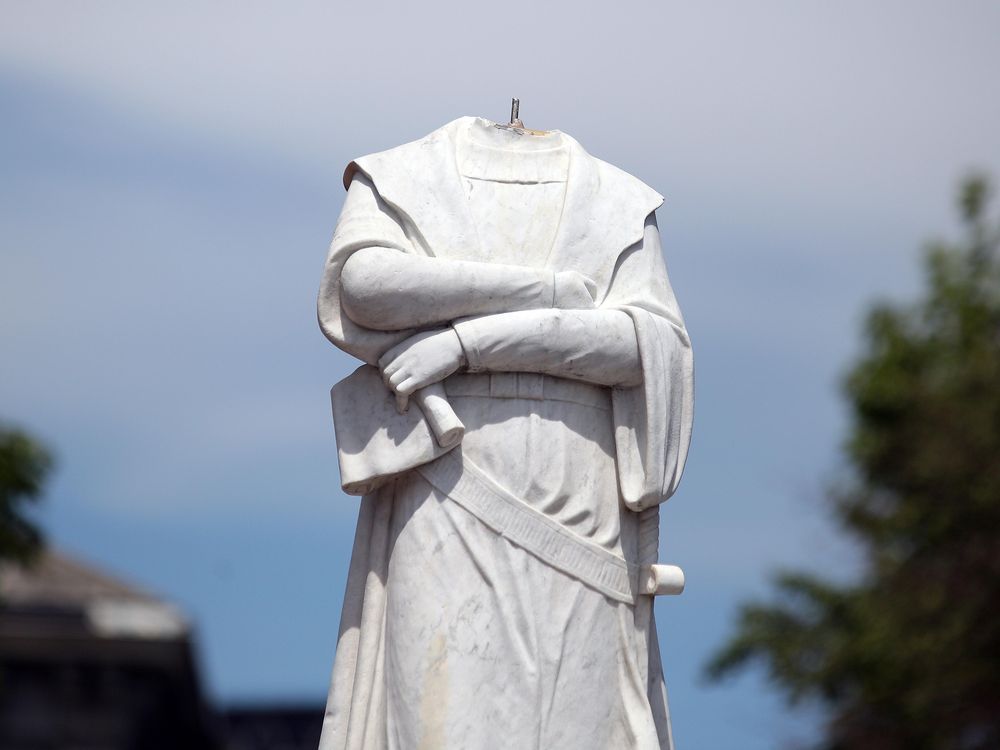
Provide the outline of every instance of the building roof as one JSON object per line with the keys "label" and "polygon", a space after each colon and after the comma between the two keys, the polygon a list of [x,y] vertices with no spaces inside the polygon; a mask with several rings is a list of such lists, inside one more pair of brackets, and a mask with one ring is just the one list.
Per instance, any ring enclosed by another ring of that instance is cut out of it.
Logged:
{"label": "building roof", "polygon": [[50,549],[46,551],[29,567],[8,563],[0,565],[0,607],[7,609],[53,609],[78,611],[85,616],[94,635],[108,637],[173,638],[186,636],[189,629],[187,621],[174,606],[131,584],[125,582],[92,566]]}
{"label": "building roof", "polygon": [[95,599],[106,598],[140,601],[156,601],[155,597],[143,590],[62,553],[49,549],[42,553],[36,562],[27,567],[8,562],[0,566],[0,600],[9,605],[46,605],[63,606],[82,605]]}

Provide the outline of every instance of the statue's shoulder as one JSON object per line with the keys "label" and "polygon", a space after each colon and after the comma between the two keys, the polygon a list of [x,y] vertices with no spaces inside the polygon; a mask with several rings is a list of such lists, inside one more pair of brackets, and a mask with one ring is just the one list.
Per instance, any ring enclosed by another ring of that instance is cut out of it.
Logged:
{"label": "statue's shoulder", "polygon": [[656,210],[664,201],[664,197],[658,192],[639,178],[612,164],[594,156],[589,156],[593,160],[599,177],[602,193],[615,196],[619,200],[647,207],[649,211]]}
{"label": "statue's shoulder", "polygon": [[385,150],[356,158],[347,165],[343,177],[343,183],[346,189],[355,175],[360,172],[366,175],[377,183],[380,179],[410,179],[421,177],[425,180],[443,168],[446,164],[444,157],[451,146],[455,131],[465,122],[475,118],[463,117],[452,121],[420,138]]}

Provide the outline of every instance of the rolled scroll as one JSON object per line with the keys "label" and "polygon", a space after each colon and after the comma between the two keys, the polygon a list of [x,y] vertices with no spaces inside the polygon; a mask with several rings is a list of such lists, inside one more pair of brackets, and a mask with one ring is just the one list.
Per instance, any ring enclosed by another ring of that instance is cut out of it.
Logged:
{"label": "rolled scroll", "polygon": [[448,449],[453,447],[460,443],[464,436],[465,427],[454,411],[449,402],[442,382],[437,382],[416,391],[413,395],[440,447]]}
{"label": "rolled scroll", "polygon": [[439,383],[412,394],[419,407],[400,414],[397,408],[395,394],[385,386],[378,368],[364,364],[332,388],[331,397],[342,487],[347,494],[363,495],[374,491],[403,473],[437,458],[457,446],[464,435],[464,427],[447,400],[443,386]]}
{"label": "rolled scroll", "polygon": [[667,595],[678,595],[683,592],[685,585],[685,577],[682,569],[674,565],[653,564],[641,567],[640,582],[642,593],[650,596]]}

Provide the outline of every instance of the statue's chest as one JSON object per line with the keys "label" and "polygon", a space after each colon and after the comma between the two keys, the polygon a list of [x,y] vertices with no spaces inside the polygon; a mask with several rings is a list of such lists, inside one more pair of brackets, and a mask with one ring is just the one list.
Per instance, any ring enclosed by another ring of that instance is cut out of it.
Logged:
{"label": "statue's chest", "polygon": [[479,247],[468,248],[468,259],[490,262],[542,267],[548,264],[562,214],[566,185],[564,181],[523,183],[503,182],[463,177],[462,181],[471,220],[478,236]]}

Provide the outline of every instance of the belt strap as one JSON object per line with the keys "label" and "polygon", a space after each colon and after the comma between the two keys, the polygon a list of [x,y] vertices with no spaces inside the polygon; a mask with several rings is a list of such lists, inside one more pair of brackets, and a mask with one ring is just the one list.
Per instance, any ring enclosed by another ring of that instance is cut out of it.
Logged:
{"label": "belt strap", "polygon": [[455,373],[443,381],[448,397],[482,397],[518,399],[564,401],[607,411],[611,410],[611,389],[583,382],[535,373],[517,372],[498,372],[494,373]]}
{"label": "belt strap", "polygon": [[416,469],[433,487],[454,501],[500,535],[543,561],[617,601],[634,604],[638,587],[638,568],[617,555],[579,536],[508,492],[486,475],[456,449]]}

